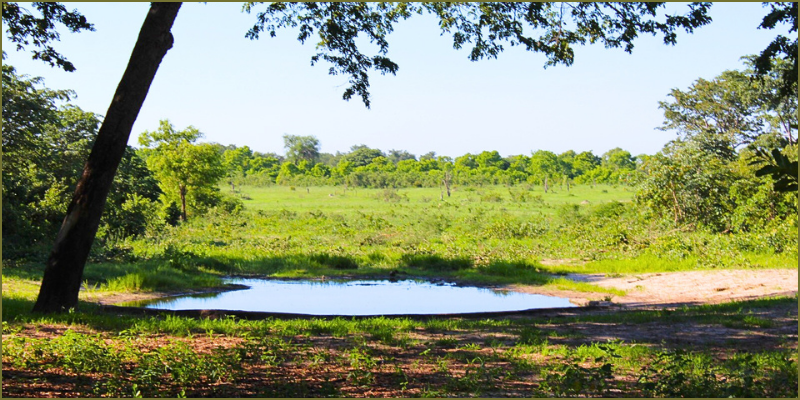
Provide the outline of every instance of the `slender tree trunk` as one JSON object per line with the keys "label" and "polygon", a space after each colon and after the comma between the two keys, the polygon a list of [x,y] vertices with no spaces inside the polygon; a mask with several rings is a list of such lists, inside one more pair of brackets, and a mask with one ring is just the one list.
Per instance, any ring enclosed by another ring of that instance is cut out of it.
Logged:
{"label": "slender tree trunk", "polygon": [[682,220],[683,214],[682,208],[680,205],[676,195],[674,186],[671,182],[670,185],[670,192],[672,196],[674,203],[674,222],[677,226],[678,221],[680,216]]}
{"label": "slender tree trunk", "polygon": [[186,200],[186,186],[182,183],[179,188],[179,190],[181,201],[181,210],[182,212],[181,217],[183,221],[187,221]]}
{"label": "slender tree trunk", "polygon": [[47,262],[40,291],[33,311],[38,312],[62,312],[76,306],[85,263],[97,231],[108,193],[125,149],[133,126],[161,61],[174,42],[170,30],[182,3],[152,3],[142,26],[127,67],[121,79],[98,134]]}
{"label": "slender tree trunk", "polygon": [[445,187],[447,196],[449,197],[451,196],[450,185],[452,177],[451,173],[449,171],[445,171],[444,180]]}

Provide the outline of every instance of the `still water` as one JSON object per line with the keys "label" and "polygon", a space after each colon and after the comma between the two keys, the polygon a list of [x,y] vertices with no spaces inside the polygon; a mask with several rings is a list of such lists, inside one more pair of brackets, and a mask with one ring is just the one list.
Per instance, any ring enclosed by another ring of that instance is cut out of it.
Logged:
{"label": "still water", "polygon": [[452,283],[411,280],[393,281],[385,280],[317,281],[244,279],[226,279],[225,283],[247,285],[249,289],[199,295],[191,295],[161,299],[134,305],[157,309],[180,310],[208,309],[324,315],[367,315],[434,314],[515,311],[543,308],[574,307],[566,298],[562,298],[473,287],[457,286]]}

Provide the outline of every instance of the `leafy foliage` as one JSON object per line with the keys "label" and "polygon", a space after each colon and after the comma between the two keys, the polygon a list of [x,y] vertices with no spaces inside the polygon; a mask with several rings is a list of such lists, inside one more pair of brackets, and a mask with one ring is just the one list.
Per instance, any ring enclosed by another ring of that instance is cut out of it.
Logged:
{"label": "leafy foliage", "polygon": [[319,140],[313,136],[302,136],[283,134],[284,146],[286,150],[286,155],[289,160],[296,164],[301,160],[314,164],[319,158]]}
{"label": "leafy foliage", "polygon": [[637,198],[660,215],[670,215],[676,224],[702,224],[711,226],[722,231],[726,225],[725,217],[732,211],[733,205],[729,202],[728,189],[737,178],[731,167],[713,154],[703,151],[696,142],[674,141],[653,157],[643,166],[646,175],[637,192]]}
{"label": "leafy foliage", "polygon": [[74,65],[52,47],[49,43],[61,39],[56,27],[56,23],[60,23],[67,27],[71,32],[77,32],[81,30],[95,31],[93,25],[88,22],[85,17],[76,10],[68,11],[65,6],[59,3],[41,2],[29,3],[39,11],[42,17],[37,17],[31,14],[27,9],[20,7],[19,3],[9,2],[2,2],[2,14],[3,24],[6,29],[7,36],[11,42],[17,44],[17,50],[21,50],[32,42],[37,49],[33,51],[33,59],[38,59],[53,66],[57,66],[68,72],[75,71]]}
{"label": "leafy foliage", "polygon": [[[797,79],[798,73],[797,52],[798,54],[796,33],[794,37],[779,35],[759,54],[755,61],[755,71],[757,75],[765,75],[776,70],[775,59],[781,59],[790,67],[780,71],[781,87],[781,95],[787,97],[795,97],[797,93]],[[770,6],[770,11],[763,19],[759,29],[773,29],[780,23],[789,24],[789,32],[797,32],[798,6],[796,2],[782,2],[780,3],[765,3],[764,6]]]}
{"label": "leafy foliage", "polygon": [[[546,66],[562,64],[571,65],[574,60],[573,46],[599,42],[608,48],[622,48],[628,52],[632,52],[634,39],[640,34],[663,35],[664,44],[675,44],[678,28],[689,32],[710,22],[708,14],[709,3],[690,3],[686,15],[657,15],[664,3],[440,3],[435,2],[415,3],[291,3],[279,2],[267,4],[265,10],[257,13],[257,21],[245,36],[255,40],[264,32],[274,37],[278,29],[287,27],[299,28],[298,40],[303,44],[316,33],[319,38],[317,45],[318,53],[312,57],[312,65],[323,60],[333,65],[328,71],[332,75],[349,75],[349,84],[342,96],[347,101],[355,95],[360,96],[366,107],[370,107],[368,71],[374,70],[384,74],[396,74],[400,66],[387,57],[388,47],[387,35],[392,32],[395,23],[426,12],[435,16],[443,33],[452,33],[454,49],[458,49],[472,43],[469,59],[475,61],[485,58],[496,58],[504,49],[504,44],[523,47],[528,51],[541,53],[547,56]],[[363,34],[378,47],[377,55],[369,56],[360,51],[356,43],[359,34]],[[250,2],[243,7],[246,12],[251,13],[262,3]]]}
{"label": "leafy foliage", "polygon": [[[785,137],[791,141],[796,137],[797,123],[797,97],[782,97],[779,92],[780,84],[779,72],[787,66],[776,61],[776,71],[770,74],[756,77],[752,68],[754,64],[753,57],[746,57],[748,68],[744,71],[727,71],[710,81],[699,79],[685,92],[674,88],[669,95],[674,100],[659,103],[664,112],[665,121],[660,129],[667,130],[676,129],[682,137],[696,137],[714,147],[715,137],[721,137],[729,143],[735,145],[752,143],[762,136],[771,134]],[[719,148],[720,154],[732,154],[733,148]]]}
{"label": "leafy foliage", "polygon": [[[58,102],[70,100],[71,92],[39,88],[42,79],[18,76],[13,67],[3,64],[3,240],[9,254],[36,246],[52,239],[64,217],[65,211],[97,133],[100,117],[69,104],[58,107]],[[127,148],[123,161],[114,180],[101,225],[101,237],[142,234],[146,219],[152,214],[152,203],[160,192],[152,175],[132,148]]]}
{"label": "leafy foliage", "polygon": [[[795,139],[797,135],[797,97],[784,97],[780,92],[780,71],[786,68],[786,64],[776,59],[776,69],[767,75],[757,75],[751,68],[743,71],[726,71],[711,81],[699,79],[685,92],[674,88],[671,93],[672,101],[659,103],[666,119],[661,129],[677,129],[681,138],[666,145],[662,151],[642,162],[637,199],[658,215],[671,216],[674,224],[699,224],[718,231],[749,230],[796,214],[796,196],[783,196],[797,191],[797,168]],[[755,62],[753,57],[746,57],[748,63],[752,68]]]}
{"label": "leafy foliage", "polygon": [[[757,148],[756,151],[758,158],[751,162],[751,165],[757,165],[766,164],[757,170],[755,175],[759,177],[764,176],[771,176],[774,181],[773,187],[776,192],[796,192],[798,189],[798,160],[791,160],[778,149],[772,148],[768,155],[766,150],[762,148]],[[792,151],[792,146],[787,148]]]}

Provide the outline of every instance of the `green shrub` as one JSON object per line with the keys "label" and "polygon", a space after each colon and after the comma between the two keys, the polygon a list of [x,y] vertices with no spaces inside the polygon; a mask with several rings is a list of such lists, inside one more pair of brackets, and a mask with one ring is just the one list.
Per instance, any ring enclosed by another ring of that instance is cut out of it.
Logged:
{"label": "green shrub", "polygon": [[484,194],[482,194],[479,199],[483,202],[502,202],[503,200],[502,196],[499,194],[492,192]]}
{"label": "green shrub", "polygon": [[593,207],[591,211],[592,215],[596,217],[603,218],[616,218],[620,216],[624,213],[626,208],[625,204],[621,203],[617,201],[613,201],[606,203],[601,203]]}
{"label": "green shrub", "polygon": [[167,224],[172,226],[176,226],[180,220],[181,216],[181,210],[179,206],[174,201],[170,201],[165,204],[162,207],[159,214],[162,220]]}

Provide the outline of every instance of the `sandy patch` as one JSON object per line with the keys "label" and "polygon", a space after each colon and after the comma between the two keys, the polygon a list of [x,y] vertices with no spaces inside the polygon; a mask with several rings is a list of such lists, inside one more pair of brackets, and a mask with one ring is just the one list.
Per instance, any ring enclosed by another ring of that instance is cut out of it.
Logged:
{"label": "sandy patch", "polygon": [[[798,290],[798,269],[749,269],[747,270],[724,270],[690,271],[642,274],[628,274],[620,276],[608,276],[604,274],[568,274],[566,277],[572,280],[590,283],[603,287],[621,289],[628,293],[624,296],[612,296],[611,301],[616,304],[632,307],[651,307],[658,306],[665,307],[689,304],[708,304],[765,297],[795,295]],[[584,304],[592,300],[603,300],[607,294],[552,291],[530,286],[514,285],[512,289],[523,292],[567,296],[576,304]]]}

